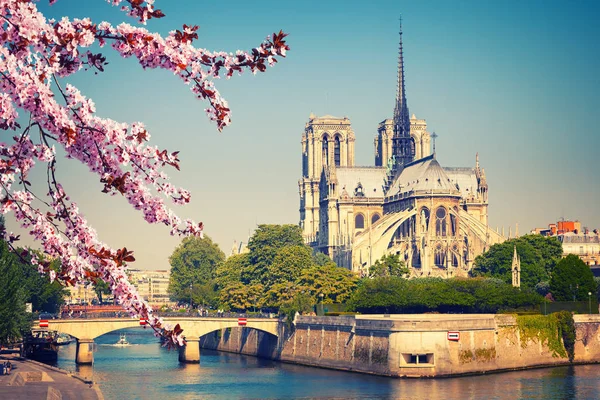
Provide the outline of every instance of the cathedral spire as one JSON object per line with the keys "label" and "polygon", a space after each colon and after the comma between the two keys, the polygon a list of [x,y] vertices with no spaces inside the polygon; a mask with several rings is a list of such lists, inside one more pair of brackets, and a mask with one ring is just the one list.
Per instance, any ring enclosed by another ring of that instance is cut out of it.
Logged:
{"label": "cathedral spire", "polygon": [[402,31],[402,20],[400,17],[399,44],[398,67],[396,102],[394,112],[393,154],[395,157],[395,162],[400,165],[404,165],[413,161],[415,152],[410,133],[410,117],[406,98],[404,69]]}

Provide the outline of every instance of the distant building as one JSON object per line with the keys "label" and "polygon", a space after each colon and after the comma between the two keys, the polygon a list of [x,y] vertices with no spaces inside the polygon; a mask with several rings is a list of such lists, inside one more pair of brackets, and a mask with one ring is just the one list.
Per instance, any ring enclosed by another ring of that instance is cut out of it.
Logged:
{"label": "distant building", "polygon": [[580,221],[561,220],[556,223],[549,224],[547,228],[535,228],[532,233],[555,237],[562,243],[563,252],[563,256],[571,254],[579,256],[587,265],[594,266],[600,265],[600,242],[599,231],[596,229],[591,232],[588,228],[582,228]]}
{"label": "distant building", "polygon": [[149,270],[129,269],[130,282],[134,285],[141,296],[152,305],[156,305],[171,304],[168,292],[170,274],[170,270]]}
{"label": "distant building", "polygon": [[249,249],[247,248],[247,244],[242,241],[239,242],[239,244],[234,240],[230,254],[226,257],[229,257],[235,255],[247,253],[249,252]]}
{"label": "distant building", "polygon": [[593,266],[600,265],[600,237],[597,230],[594,232],[580,233],[568,232],[563,234],[557,235],[558,240],[562,243],[563,251],[563,255],[573,254],[578,256],[588,265]]}
{"label": "distant building", "polygon": [[[90,284],[86,285],[78,285],[67,288],[69,295],[68,299],[66,299],[66,304],[92,304],[93,301],[97,300],[97,296],[94,290],[94,286]],[[108,295],[103,297],[109,297]]]}
{"label": "distant building", "polygon": [[555,223],[548,224],[548,228],[536,228],[531,231],[531,233],[538,234],[545,236],[553,236],[560,235],[566,233],[572,232],[576,234],[582,232],[581,223],[578,221],[562,220]]}

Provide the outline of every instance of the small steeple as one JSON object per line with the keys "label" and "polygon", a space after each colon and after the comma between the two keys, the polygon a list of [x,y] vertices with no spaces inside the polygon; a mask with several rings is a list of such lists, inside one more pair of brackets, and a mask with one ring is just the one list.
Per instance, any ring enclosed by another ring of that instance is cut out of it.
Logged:
{"label": "small steeple", "polygon": [[511,271],[512,269],[512,286],[515,287],[520,288],[521,278],[521,272],[520,257],[519,257],[517,252],[516,245],[514,247],[514,251]]}
{"label": "small steeple", "polygon": [[476,156],[476,168],[478,171],[480,167],[479,162],[479,156],[477,151]]}

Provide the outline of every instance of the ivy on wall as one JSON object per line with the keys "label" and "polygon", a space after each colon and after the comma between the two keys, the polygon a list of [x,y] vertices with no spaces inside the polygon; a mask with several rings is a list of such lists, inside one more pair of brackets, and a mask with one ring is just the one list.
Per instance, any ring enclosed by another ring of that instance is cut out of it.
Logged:
{"label": "ivy on wall", "polygon": [[537,343],[538,341],[547,346],[552,353],[553,357],[557,357],[568,358],[572,362],[574,358],[575,332],[575,327],[572,314],[566,310],[548,315],[524,315],[516,317],[517,325],[521,339],[521,346],[525,349],[529,340]]}

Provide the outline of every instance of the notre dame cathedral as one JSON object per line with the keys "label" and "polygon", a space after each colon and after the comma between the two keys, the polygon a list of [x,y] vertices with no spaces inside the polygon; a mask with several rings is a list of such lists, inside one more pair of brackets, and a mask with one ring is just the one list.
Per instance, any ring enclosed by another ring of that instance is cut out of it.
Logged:
{"label": "notre dame cathedral", "polygon": [[315,249],[328,255],[339,265],[363,275],[367,274],[370,266],[386,254],[399,254],[411,271],[411,276],[434,276],[443,277],[466,276],[473,265],[474,258],[494,244],[504,240],[503,236],[488,227],[488,186],[484,172],[475,156],[475,167],[441,167],[435,157],[435,142],[431,151],[432,136],[427,130],[426,121],[409,114],[405,91],[402,33],[400,28],[400,34],[396,101],[393,118],[379,122],[375,139],[375,166],[355,166],[354,135],[349,118],[339,118],[328,115],[320,117],[311,115],[302,136],[302,177],[299,181],[300,203],[300,223],[306,241]]}

